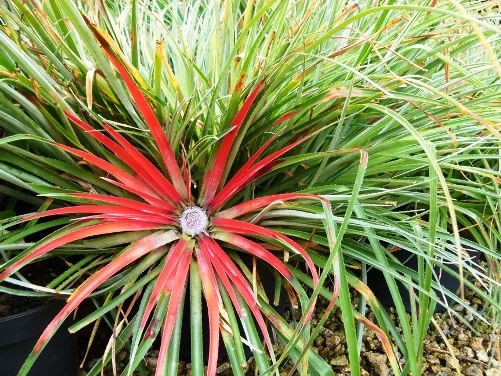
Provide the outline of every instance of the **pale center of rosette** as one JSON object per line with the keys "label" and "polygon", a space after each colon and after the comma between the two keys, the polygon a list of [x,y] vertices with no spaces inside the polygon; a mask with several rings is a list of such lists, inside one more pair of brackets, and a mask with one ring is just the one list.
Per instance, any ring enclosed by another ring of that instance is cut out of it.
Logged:
{"label": "pale center of rosette", "polygon": [[208,225],[208,217],[206,213],[202,208],[195,206],[191,207],[186,207],[183,212],[179,219],[183,233],[184,233],[190,236],[195,236],[205,231]]}

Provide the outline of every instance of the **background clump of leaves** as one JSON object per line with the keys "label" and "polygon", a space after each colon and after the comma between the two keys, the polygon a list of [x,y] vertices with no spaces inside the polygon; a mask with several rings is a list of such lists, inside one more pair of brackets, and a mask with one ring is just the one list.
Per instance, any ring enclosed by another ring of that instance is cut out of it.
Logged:
{"label": "background clump of leaves", "polygon": [[[370,304],[380,329],[407,359],[403,370],[420,374],[423,338],[430,323],[432,308],[446,297],[470,310],[460,298],[465,287],[473,290],[487,302],[487,312],[472,312],[477,321],[489,322],[496,332],[499,320],[500,176],[500,49],[499,6],[492,2],[378,1],[343,2],[315,1],[87,1],[0,1],[0,117],[5,136],[0,142],[0,190],[8,207],[2,227],[0,251],[6,261],[31,244],[17,242],[29,235],[69,223],[68,217],[19,226],[15,214],[23,214],[23,202],[44,211],[49,205],[60,205],[50,197],[65,190],[107,191],[120,196],[121,192],[101,179],[97,171],[73,159],[70,155],[37,139],[41,138],[80,147],[115,163],[121,162],[86,136],[65,117],[64,111],[82,113],[97,124],[106,120],[160,165],[160,157],[135,106],[88,24],[92,23],[123,62],[152,104],[179,161],[185,158],[194,181],[199,181],[207,168],[209,155],[228,131],[242,100],[252,87],[264,79],[267,85],[237,137],[230,156],[235,170],[275,134],[276,139],[267,152],[273,152],[297,140],[306,131],[322,130],[280,160],[270,171],[235,197],[232,204],[260,196],[292,191],[319,194],[331,201],[333,217],[326,217],[320,203],[278,203],[259,215],[259,222],[303,241],[316,266],[340,279],[340,297],[352,373],[359,374],[358,347],[364,326],[355,327],[354,318],[363,322],[366,304]],[[79,268],[98,269],[102,255],[116,251],[116,245],[96,240],[54,252],[54,257],[84,253],[70,274],[47,286],[65,295],[84,278]],[[402,335],[364,284],[369,267],[382,270],[402,327]],[[461,279],[460,296],[439,287],[432,265]],[[403,281],[417,298],[410,321],[407,316],[395,281]],[[5,292],[24,293],[20,286],[33,288],[36,294],[45,293],[17,274],[0,287]],[[393,256],[395,251],[417,255],[418,271],[411,270]],[[356,311],[351,306],[348,285],[364,293]],[[481,269],[467,253],[477,251],[487,258],[488,271]],[[306,285],[313,284],[298,265],[294,275]],[[481,290],[463,277],[467,272],[484,287]],[[104,304],[116,297],[118,290],[109,295]],[[100,307],[102,294],[92,297]],[[320,327],[313,328],[313,338]]]}

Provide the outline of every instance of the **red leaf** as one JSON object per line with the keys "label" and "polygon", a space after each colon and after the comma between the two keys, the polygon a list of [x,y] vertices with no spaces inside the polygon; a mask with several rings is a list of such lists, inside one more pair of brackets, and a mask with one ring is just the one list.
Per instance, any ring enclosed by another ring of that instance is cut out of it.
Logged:
{"label": "red leaf", "polygon": [[182,201],[182,197],[172,184],[157,167],[141,153],[122,136],[117,132],[106,124],[104,122],[102,125],[113,138],[135,159],[139,161],[140,164],[151,178],[155,181],[167,197],[172,197],[173,201],[176,202]]}
{"label": "red leaf", "polygon": [[175,272],[175,276],[173,280],[173,285],[170,291],[170,295],[167,314],[164,323],[159,354],[156,369],[155,376],[160,376],[164,374],[164,367],[171,338],[179,309],[181,299],[185,289],[191,256],[191,252],[184,252],[179,261],[177,271]]}
{"label": "red leaf", "polygon": [[0,281],[4,279],[32,260],[49,252],[54,249],[62,246],[74,241],[93,236],[120,232],[135,231],[159,229],[159,228],[163,227],[157,224],[144,222],[139,222],[127,220],[123,220],[113,223],[98,224],[75,230],[70,233],[60,236],[50,241],[35,249],[25,256],[10,266],[3,272],[0,275]]}
{"label": "red leaf", "polygon": [[105,41],[100,40],[104,49],[115,67],[124,81],[130,92],[151,133],[162,156],[163,160],[175,187],[182,197],[186,198],[187,195],[185,189],[181,173],[173,152],[162,128],[159,122],[141,91],[134,82],[123,65],[116,58]]}
{"label": "red leaf", "polygon": [[271,154],[251,167],[242,167],[226,185],[207,205],[207,211],[211,212],[222,206],[225,202],[246,185],[253,180],[262,175],[260,171],[264,170],[266,172],[270,168],[272,163],[278,158],[319,132],[318,131],[312,133],[289,145]]}
{"label": "red leaf", "polygon": [[156,205],[170,212],[178,210],[173,205],[162,200],[157,197],[150,195],[139,190],[113,180],[108,178],[102,177],[103,180],[123,189],[140,197],[145,201],[152,205]]}
{"label": "red leaf", "polygon": [[232,278],[232,280],[253,314],[264,337],[270,353],[273,351],[271,341],[262,315],[259,309],[257,299],[247,281],[245,278],[230,258],[219,245],[219,244],[209,237],[208,239],[212,245],[212,249],[216,257],[218,257],[221,261],[221,265],[227,270],[227,274]]}
{"label": "red leaf", "polygon": [[201,251],[197,249],[196,254],[199,267],[199,272],[202,283],[204,294],[208,309],[209,325],[209,333],[210,337],[209,346],[209,352],[207,376],[215,376],[216,374],[217,363],[219,348],[219,304],[222,304],[215,276],[211,267]]}
{"label": "red leaf", "polygon": [[267,250],[258,244],[238,235],[230,233],[216,233],[212,235],[215,239],[222,240],[239,248],[267,262],[268,263],[279,272],[288,280],[290,281],[294,278],[289,270],[277,257]]}
{"label": "red leaf", "polygon": [[250,108],[263,85],[262,82],[258,84],[254,90],[245,101],[242,107],[238,112],[231,124],[233,128],[223,139],[218,151],[212,167],[205,175],[202,186],[202,191],[203,195],[200,204],[202,206],[211,201],[215,195],[221,180],[224,169],[226,166],[226,162],[235,138]]}
{"label": "red leaf", "polygon": [[294,117],[299,113],[302,111],[291,111],[289,112],[284,114],[278,119],[273,123],[272,127],[274,127]]}
{"label": "red leaf", "polygon": [[121,169],[110,163],[96,156],[62,144],[52,143],[60,148],[78,156],[82,158],[91,164],[109,173],[115,177],[127,186],[132,188],[139,192],[149,195],[154,195],[150,189],[146,186],[142,182]]}
{"label": "red leaf", "polygon": [[178,264],[180,254],[185,250],[187,243],[186,239],[181,238],[171,249],[167,256],[167,258],[163,268],[158,277],[154,288],[146,306],[140,325],[141,330],[145,328],[149,317],[157,301],[160,294],[164,288],[168,280],[171,276],[174,271],[175,273],[175,268]]}
{"label": "red leaf", "polygon": [[169,225],[175,223],[176,219],[171,216],[163,214],[148,215],[141,211],[129,208],[117,206],[97,205],[82,205],[78,206],[75,206],[53,209],[31,215],[21,219],[24,221],[53,215],[74,214],[88,214],[97,213],[98,215],[79,217],[78,220],[98,219],[103,219],[109,221],[136,220],[159,224]]}
{"label": "red leaf", "polygon": [[70,194],[75,197],[114,204],[130,208],[149,213],[157,213],[163,215],[167,214],[171,214],[176,208],[166,203],[172,210],[168,210],[153,205],[147,204],[133,200],[120,197],[99,194],[81,193]]}
{"label": "red leaf", "polygon": [[31,220],[37,218],[39,218],[56,215],[87,213],[111,214],[122,215],[131,215],[143,214],[143,212],[136,210],[117,206],[97,205],[79,205],[77,206],[73,206],[67,207],[48,210],[39,213],[33,214],[23,218],[23,221]]}
{"label": "red leaf", "polygon": [[107,125],[103,124],[103,127],[111,134],[118,135],[121,141],[125,141],[128,150],[126,150],[116,143],[89,125],[69,113],[65,113],[67,117],[94,138],[104,145],[139,175],[143,180],[147,184],[157,193],[166,197],[175,202],[182,201],[182,198],[169,181],[140,153],[121,136]]}
{"label": "red leaf", "polygon": [[210,260],[210,261],[217,273],[236,309],[239,316],[242,314],[241,309],[234,291],[232,286],[229,280],[224,267],[221,263],[219,259],[215,257],[214,253],[211,249],[211,245],[206,238],[206,236],[202,236],[199,240],[199,244],[202,251],[206,260]]}
{"label": "red leaf", "polygon": [[125,215],[119,214],[102,214],[98,215],[94,215],[82,217],[78,218],[78,220],[83,220],[100,219],[106,222],[115,222],[125,220],[131,220],[166,225],[173,225],[177,221],[174,219],[165,218],[157,215],[133,214],[134,215],[129,214]]}
{"label": "red leaf", "polygon": [[53,320],[47,326],[34,347],[33,353],[38,354],[50,339],[54,333],[62,323],[71,313],[75,309],[79,306],[81,302],[85,299],[97,288],[104,282],[128,265],[151,251],[156,249],[164,245],[172,240],[172,235],[169,233],[164,233],[160,234],[153,234],[136,241],[134,245],[127,251],[119,256],[94,274],[86,281],[71,295],[66,304]]}
{"label": "red leaf", "polygon": [[278,133],[270,137],[246,162],[242,166],[239,171],[247,171],[251,166],[262,154],[269,146],[279,135]]}
{"label": "red leaf", "polygon": [[314,286],[316,286],[318,281],[318,275],[315,267],[310,257],[302,247],[294,241],[286,236],[276,231],[256,225],[238,220],[232,219],[213,217],[212,220],[212,225],[233,233],[248,235],[255,235],[262,236],[273,239],[280,240],[285,243],[291,248],[303,256],[308,266],[312,275]]}
{"label": "red leaf", "polygon": [[330,202],[326,199],[321,196],[312,194],[296,193],[288,193],[286,194],[279,194],[266,196],[251,200],[247,201],[215,214],[215,216],[219,217],[228,218],[232,218],[237,217],[252,211],[262,208],[275,202],[282,201],[302,199],[316,199],[321,200],[327,203],[330,208]]}

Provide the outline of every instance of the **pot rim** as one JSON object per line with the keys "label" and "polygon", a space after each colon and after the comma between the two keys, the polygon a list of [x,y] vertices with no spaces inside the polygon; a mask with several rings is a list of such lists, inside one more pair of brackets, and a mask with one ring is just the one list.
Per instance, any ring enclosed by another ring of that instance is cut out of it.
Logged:
{"label": "pot rim", "polygon": [[32,314],[45,309],[49,306],[53,304],[54,304],[54,300],[48,299],[48,300],[44,302],[40,305],[36,307],[29,309],[29,310],[10,315],[0,318],[0,324],[4,323],[8,321],[14,320],[25,317],[26,316],[32,315]]}

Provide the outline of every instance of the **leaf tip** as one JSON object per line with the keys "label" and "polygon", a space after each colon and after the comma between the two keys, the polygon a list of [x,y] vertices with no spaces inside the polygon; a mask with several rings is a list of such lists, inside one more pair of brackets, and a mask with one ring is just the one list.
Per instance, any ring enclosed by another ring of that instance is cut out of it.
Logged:
{"label": "leaf tip", "polygon": [[368,155],[367,151],[363,150],[360,150],[361,156],[360,160],[360,164],[362,168],[366,168],[368,163]]}

